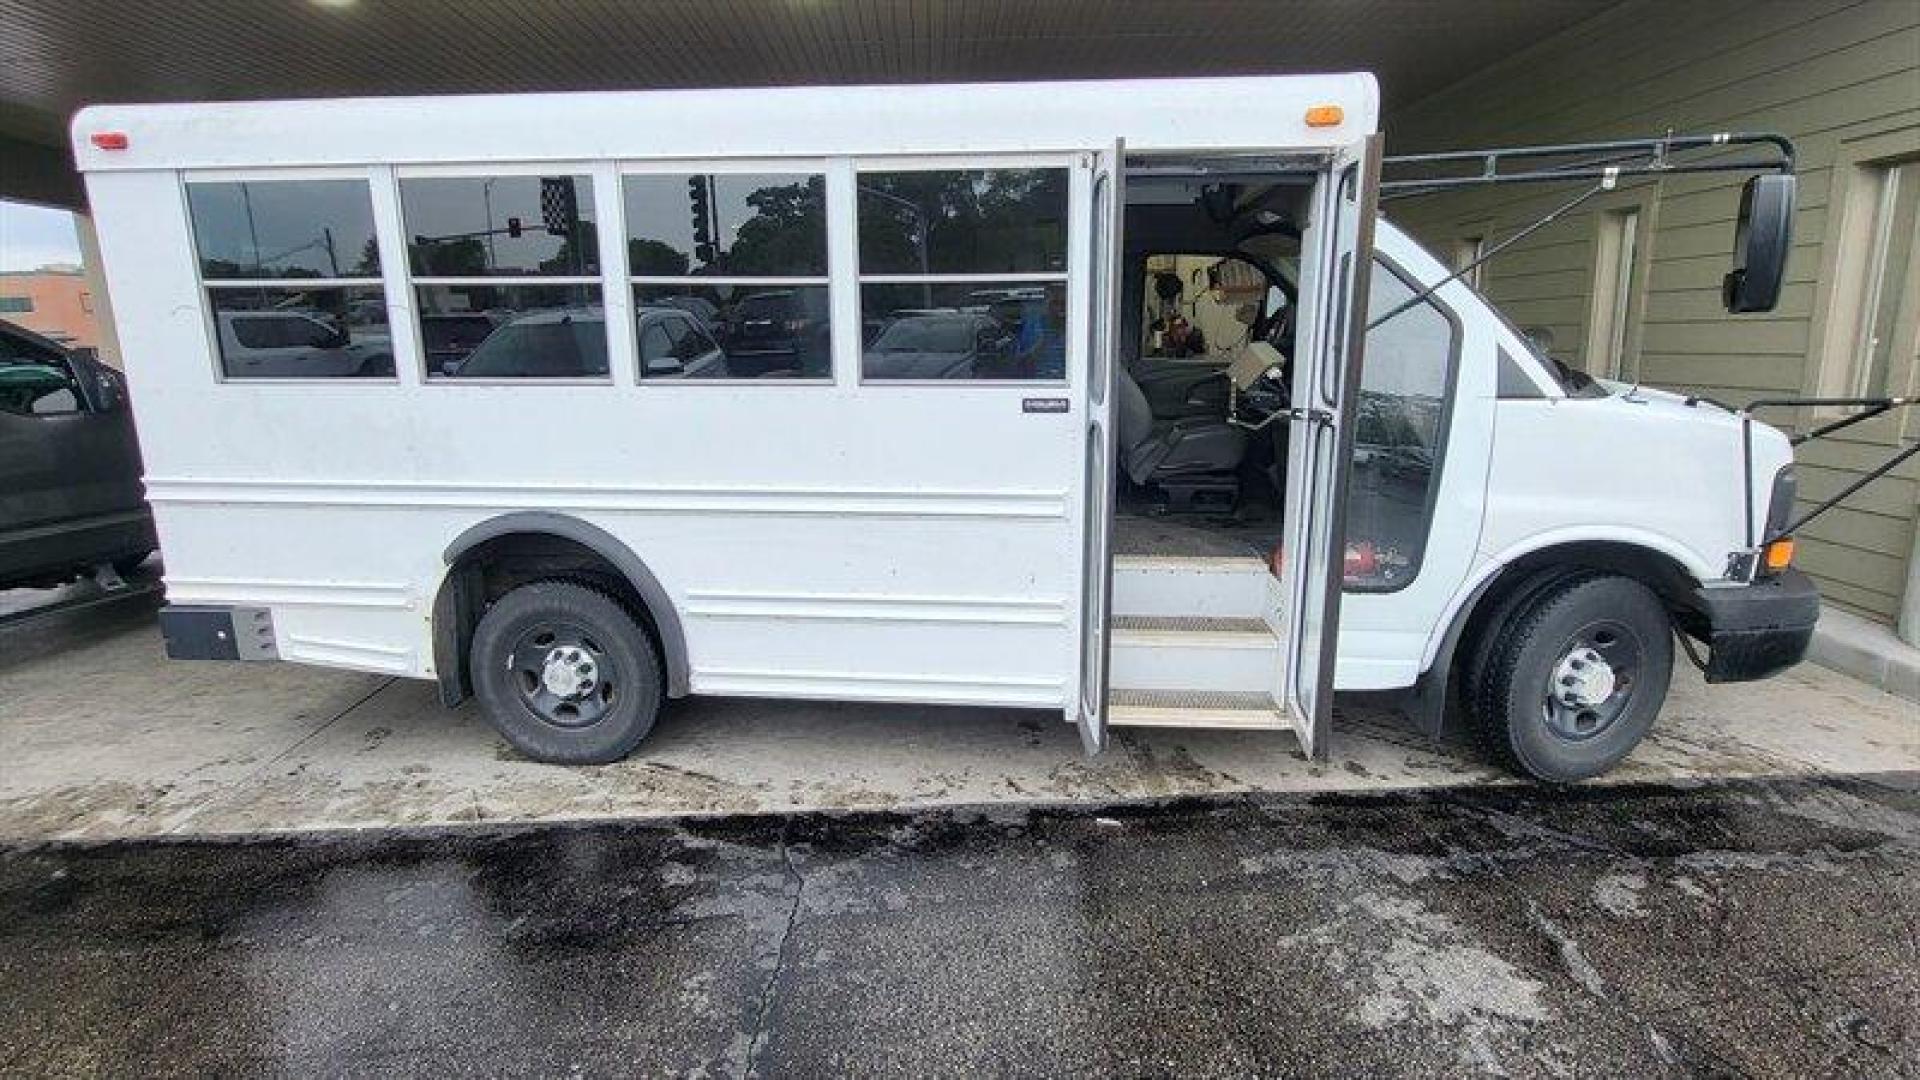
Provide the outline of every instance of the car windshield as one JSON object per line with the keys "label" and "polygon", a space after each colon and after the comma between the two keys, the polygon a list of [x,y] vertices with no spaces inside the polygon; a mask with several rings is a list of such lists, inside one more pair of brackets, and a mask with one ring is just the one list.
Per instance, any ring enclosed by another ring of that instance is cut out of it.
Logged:
{"label": "car windshield", "polygon": [[895,321],[886,327],[874,342],[873,350],[881,352],[931,352],[962,353],[970,350],[974,344],[974,323],[964,319],[909,318]]}
{"label": "car windshield", "polygon": [[560,378],[605,375],[608,370],[603,321],[566,319],[557,321],[508,325],[494,332],[459,368],[459,377],[537,377]]}

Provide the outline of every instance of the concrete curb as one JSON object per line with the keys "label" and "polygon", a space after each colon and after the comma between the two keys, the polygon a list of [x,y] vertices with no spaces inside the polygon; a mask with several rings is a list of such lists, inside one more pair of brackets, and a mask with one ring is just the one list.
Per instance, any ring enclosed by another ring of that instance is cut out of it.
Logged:
{"label": "concrete curb", "polygon": [[1920,703],[1920,650],[1899,640],[1891,628],[1826,605],[1823,609],[1808,652],[1809,660],[1857,679],[1904,699]]}

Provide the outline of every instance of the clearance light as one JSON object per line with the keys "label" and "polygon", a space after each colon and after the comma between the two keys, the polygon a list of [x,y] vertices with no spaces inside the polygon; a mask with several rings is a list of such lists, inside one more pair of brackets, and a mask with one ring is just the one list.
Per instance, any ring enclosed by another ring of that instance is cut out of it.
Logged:
{"label": "clearance light", "polygon": [[128,136],[123,132],[96,132],[91,135],[90,141],[97,149],[115,151],[128,149],[129,143]]}
{"label": "clearance light", "polygon": [[1787,569],[1792,563],[1795,550],[1795,542],[1790,536],[1773,541],[1765,547],[1764,564],[1767,570],[1775,572]]}
{"label": "clearance light", "polygon": [[1341,106],[1328,104],[1312,106],[1306,111],[1305,121],[1308,126],[1317,128],[1338,126],[1344,121],[1344,112]]}

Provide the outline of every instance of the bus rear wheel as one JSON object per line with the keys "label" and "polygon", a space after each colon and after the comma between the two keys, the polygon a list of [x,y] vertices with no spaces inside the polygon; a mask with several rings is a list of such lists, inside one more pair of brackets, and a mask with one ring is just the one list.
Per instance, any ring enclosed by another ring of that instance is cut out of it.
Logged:
{"label": "bus rear wheel", "polygon": [[516,749],[538,761],[560,764],[598,764],[621,760],[650,733],[662,701],[663,679],[652,636],[616,599],[590,586],[568,581],[539,581],[513,588],[487,610],[475,629],[469,658],[475,693],[490,722]]}
{"label": "bus rear wheel", "polygon": [[1617,574],[1592,573],[1575,576],[1536,592],[1510,620],[1488,629],[1497,636],[1471,688],[1473,721],[1481,744],[1510,769],[1549,782],[1574,782],[1603,774],[1624,759],[1648,732],[1666,699],[1673,663],[1672,629],[1664,605],[1645,585]]}

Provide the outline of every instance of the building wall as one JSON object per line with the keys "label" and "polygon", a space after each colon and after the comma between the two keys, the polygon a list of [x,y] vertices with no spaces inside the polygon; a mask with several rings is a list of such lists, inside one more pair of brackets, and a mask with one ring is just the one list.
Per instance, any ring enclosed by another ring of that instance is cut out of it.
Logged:
{"label": "building wall", "polygon": [[23,272],[0,272],[0,317],[71,348],[85,347],[98,349],[102,341],[92,288],[79,268],[67,269],[62,268]]}
{"label": "building wall", "polygon": [[[1920,152],[1920,4],[1907,0],[1691,0],[1684,4],[1631,0],[1386,118],[1388,153],[1733,130],[1779,131],[1798,145],[1799,205],[1785,288],[1774,313],[1732,316],[1722,310],[1718,289],[1729,262],[1741,177],[1681,176],[1607,194],[1488,263],[1481,285],[1523,328],[1546,327],[1556,357],[1583,367],[1605,213],[1639,209],[1638,273],[1628,307],[1622,378],[1703,392],[1732,403],[1820,391],[1822,365],[1844,350],[1838,269],[1858,259],[1864,162]],[[1920,494],[1920,457],[1805,529],[1798,563],[1818,578],[1828,601],[1884,622],[1894,622],[1906,593]],[[1445,255],[1468,237],[1503,238],[1580,190],[1558,184],[1548,188],[1498,187],[1389,203],[1385,210]],[[1863,423],[1848,438],[1801,447],[1802,505],[1834,494],[1920,432],[1920,415]],[[1896,393],[1916,385],[1911,339],[1903,339],[1906,356],[1891,382]],[[1571,483],[1584,463],[1569,462]]]}

